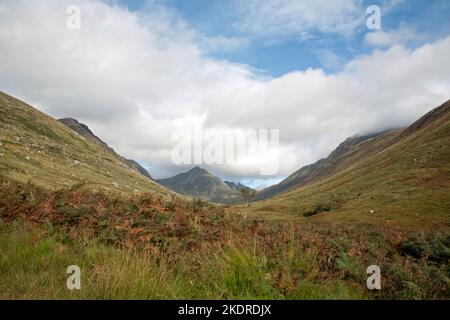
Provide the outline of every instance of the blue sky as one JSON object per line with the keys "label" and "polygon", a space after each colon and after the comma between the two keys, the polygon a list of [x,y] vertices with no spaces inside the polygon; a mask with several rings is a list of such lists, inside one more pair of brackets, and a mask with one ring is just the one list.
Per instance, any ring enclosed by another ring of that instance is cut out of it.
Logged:
{"label": "blue sky", "polygon": [[[360,55],[368,54],[374,50],[373,46],[366,44],[364,38],[368,31],[364,24],[367,16],[363,10],[360,14],[362,19],[359,24],[350,35],[343,35],[318,31],[312,26],[307,39],[300,39],[299,35],[294,32],[289,32],[273,35],[260,36],[237,27],[242,12],[235,8],[246,1],[222,0],[159,0],[158,3],[175,11],[188,25],[202,34],[209,37],[223,36],[224,37],[245,39],[246,44],[232,49],[223,50],[219,49],[206,53],[211,57],[248,65],[263,72],[275,77],[297,70],[305,70],[309,68],[321,68],[328,72],[335,72],[340,70],[347,62]],[[443,0],[377,0],[356,1],[363,9],[370,5],[379,5],[382,9],[382,31],[389,32],[397,30],[402,26],[412,32],[417,33],[417,37],[403,44],[413,49],[427,42],[431,42],[450,34],[450,24],[447,20],[450,16],[450,2]],[[149,3],[156,2],[145,0],[119,0],[120,4],[133,11],[145,10]],[[263,34],[266,25],[262,24],[261,29]]]}

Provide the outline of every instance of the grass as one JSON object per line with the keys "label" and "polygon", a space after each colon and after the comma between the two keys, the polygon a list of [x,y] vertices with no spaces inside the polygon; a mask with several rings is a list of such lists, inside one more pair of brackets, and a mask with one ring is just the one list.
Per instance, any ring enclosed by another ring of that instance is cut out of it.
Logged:
{"label": "grass", "polygon": [[[387,230],[378,230],[368,225],[364,228],[341,228],[326,222],[304,219],[300,221],[268,221],[242,217],[220,207],[197,201],[187,201],[182,198],[163,199],[152,194],[125,198],[118,193],[94,192],[75,188],[51,192],[30,184],[24,185],[5,180],[0,185],[0,191],[3,196],[0,200],[0,298],[9,299],[420,299],[449,298],[448,239],[445,234],[429,232],[420,235],[396,238]],[[375,292],[367,290],[365,269],[372,264],[381,265],[383,290]],[[71,291],[66,288],[66,267],[74,264],[80,266],[82,273],[82,289]]]}
{"label": "grass", "polygon": [[[220,249],[216,246],[204,249],[199,252],[184,252],[181,256],[177,257],[180,252],[174,253],[161,250],[150,251],[141,249],[119,248],[85,239],[75,242],[62,242],[58,236],[43,236],[42,230],[16,225],[14,231],[0,234],[1,255],[0,266],[0,298],[7,299],[184,299],[218,299],[260,299],[357,298],[364,297],[362,289],[349,287],[343,282],[331,282],[331,287],[309,280],[289,288],[277,285],[278,279],[273,279],[272,273],[275,269],[272,262],[262,253],[257,253],[248,248],[229,246]],[[82,289],[71,291],[66,288],[66,267],[73,264],[80,266],[82,273]]]}

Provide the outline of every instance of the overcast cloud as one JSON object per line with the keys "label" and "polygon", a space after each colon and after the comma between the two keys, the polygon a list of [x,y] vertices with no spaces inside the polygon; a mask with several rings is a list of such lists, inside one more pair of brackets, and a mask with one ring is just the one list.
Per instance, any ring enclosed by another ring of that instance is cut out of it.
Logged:
{"label": "overcast cloud", "polygon": [[[205,51],[247,45],[246,39],[207,38],[189,27],[177,14],[161,5],[150,5],[144,12],[134,13],[120,7],[98,1],[38,0],[34,1],[2,0],[0,4],[0,90],[19,97],[55,117],[73,117],[89,125],[94,132],[120,153],[145,165],[154,177],[160,178],[188,169],[174,166],[171,161],[170,152],[174,144],[170,139],[173,129],[194,125],[210,132],[227,129],[280,129],[280,172],[265,183],[271,183],[326,155],[348,136],[405,126],[450,97],[450,37],[410,50],[395,40],[396,33],[368,35],[366,41],[386,48],[374,51],[369,55],[356,57],[336,73],[327,73],[320,69],[310,69],[288,73],[278,78],[272,78],[248,66],[206,57]],[[271,17],[275,21],[295,20],[303,9],[312,13],[296,24],[289,24],[286,30],[307,35],[310,29],[346,34],[353,32],[358,19],[345,19],[354,16],[360,5],[359,1],[351,1],[343,6],[328,7],[318,0],[298,8],[280,5]],[[241,164],[208,168],[223,177],[263,186],[265,177],[259,177],[259,167],[247,162]],[[260,20],[270,13],[269,1],[262,13],[254,12],[255,2],[246,0],[246,7],[240,9],[243,18],[241,28],[253,33]],[[66,29],[66,9],[69,4],[78,4],[82,10],[82,28],[78,32]],[[334,18],[324,22],[315,13],[319,12]],[[283,32],[282,29],[267,29],[269,33]]]}

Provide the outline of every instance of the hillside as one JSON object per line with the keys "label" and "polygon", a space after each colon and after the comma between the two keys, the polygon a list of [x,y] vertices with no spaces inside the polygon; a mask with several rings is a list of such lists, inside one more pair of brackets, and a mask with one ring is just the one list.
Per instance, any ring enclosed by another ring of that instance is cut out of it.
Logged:
{"label": "hillside", "polygon": [[243,200],[242,199],[239,190],[234,189],[217,177],[205,170],[199,167],[195,167],[187,172],[181,173],[173,177],[164,179],[157,180],[158,183],[180,194],[213,202],[222,203],[235,203]]}
{"label": "hillside", "polygon": [[126,159],[118,154],[110,147],[92,132],[87,125],[79,122],[75,119],[71,118],[65,118],[57,120],[62,123],[76,132],[85,138],[95,143],[101,147],[105,149],[127,165],[128,165],[136,169],[140,173],[146,177],[153,180],[153,179],[146,169],[142,167],[139,163],[133,160]]}
{"label": "hillside", "polygon": [[[251,210],[257,216],[271,218],[287,218],[314,219],[354,226],[368,223],[380,227],[384,225],[405,230],[445,229],[447,233],[450,223],[450,100],[424,116],[406,129],[387,132],[361,141],[355,145],[349,140],[339,147],[328,159],[318,166],[324,168],[325,163],[336,163],[336,158],[342,168],[336,172],[332,169],[322,179],[312,180],[310,184],[303,185],[273,198],[253,204]],[[350,150],[343,153],[338,150]]]}
{"label": "hillside", "polygon": [[[10,178],[19,182],[30,182],[48,189],[66,188],[78,184],[83,183],[95,189],[100,188],[108,190],[115,190],[132,193],[136,192],[153,191],[160,193],[167,193],[167,191],[138,172],[135,166],[131,165],[118,155],[86,127],[73,120],[70,121],[71,125],[77,124],[76,128],[70,129],[61,123],[28,105],[6,94],[0,92],[0,175]],[[82,129],[85,131],[75,132]]]}
{"label": "hillside", "polygon": [[360,161],[386,148],[390,145],[395,142],[401,130],[391,130],[375,134],[351,137],[342,142],[327,158],[321,159],[315,163],[303,167],[276,185],[267,188],[257,193],[255,200],[261,200],[270,198],[289,190],[310,184],[329,177],[338,172],[346,169],[350,167],[356,162]]}
{"label": "hillside", "polygon": [[144,176],[151,180],[155,180],[153,178],[147,170],[143,167],[136,161],[131,159],[126,159],[126,162]]}
{"label": "hillside", "polygon": [[240,190],[244,189],[246,190],[255,191],[255,190],[247,186],[242,184],[243,183],[237,183],[230,181],[224,181],[224,183],[228,185],[232,190],[240,192]]}

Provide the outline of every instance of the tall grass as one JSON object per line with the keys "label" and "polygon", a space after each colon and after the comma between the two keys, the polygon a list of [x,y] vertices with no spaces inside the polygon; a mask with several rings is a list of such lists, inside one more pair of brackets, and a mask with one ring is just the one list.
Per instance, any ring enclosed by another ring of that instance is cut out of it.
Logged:
{"label": "tall grass", "polygon": [[[58,236],[47,236],[40,228],[25,226],[9,226],[7,233],[4,226],[0,238],[0,298],[5,299],[187,299],[255,299],[362,298],[360,291],[341,283],[337,285],[331,280],[333,290],[324,290],[327,286],[310,280],[300,281],[290,290],[278,285],[278,274],[275,262],[254,248],[236,245],[222,246],[207,246],[199,252],[186,252],[176,258],[176,253],[167,251],[120,248],[85,239],[76,243],[62,243]],[[81,267],[81,290],[68,290],[66,286],[66,267],[74,264]],[[288,271],[295,274],[295,268]]]}
{"label": "tall grass", "polygon": [[[222,208],[201,203],[172,199],[169,207],[163,198],[145,196],[128,198],[76,189],[54,192],[45,192],[30,185],[18,186],[2,183],[0,203],[0,298],[9,299],[279,299],[362,299],[381,298],[385,299],[448,298],[450,290],[448,262],[449,238],[445,235],[432,234],[404,238],[372,228],[365,227],[344,229],[318,221],[286,222],[245,219]],[[382,291],[372,292],[367,290],[365,269],[372,264],[380,265],[382,272]],[[70,291],[66,287],[68,265],[79,265],[82,273],[81,290]]]}

